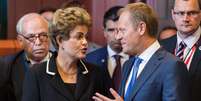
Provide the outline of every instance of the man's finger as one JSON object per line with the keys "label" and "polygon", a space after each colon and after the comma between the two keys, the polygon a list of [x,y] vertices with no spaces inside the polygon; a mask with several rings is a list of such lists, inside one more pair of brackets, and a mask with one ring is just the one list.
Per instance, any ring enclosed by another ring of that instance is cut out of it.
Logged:
{"label": "man's finger", "polygon": [[113,96],[115,99],[119,99],[123,100],[121,97],[114,89],[110,88],[110,91]]}
{"label": "man's finger", "polygon": [[94,99],[96,101],[104,101],[99,98],[95,96],[93,96],[92,99]]}

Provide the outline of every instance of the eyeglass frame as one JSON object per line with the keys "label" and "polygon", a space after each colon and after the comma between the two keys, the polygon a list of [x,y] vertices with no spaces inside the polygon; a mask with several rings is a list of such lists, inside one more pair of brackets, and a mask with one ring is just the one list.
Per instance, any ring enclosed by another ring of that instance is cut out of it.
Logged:
{"label": "eyeglass frame", "polygon": [[[48,38],[49,38],[49,34],[45,32],[41,32],[43,33],[35,34],[29,34],[29,36],[26,36],[22,34],[18,34],[20,35],[27,40],[32,43],[34,43],[37,39],[37,38],[42,42],[47,42]],[[43,36],[43,38],[40,37]],[[31,39],[32,38],[34,39]],[[47,39],[44,39],[45,38]]]}

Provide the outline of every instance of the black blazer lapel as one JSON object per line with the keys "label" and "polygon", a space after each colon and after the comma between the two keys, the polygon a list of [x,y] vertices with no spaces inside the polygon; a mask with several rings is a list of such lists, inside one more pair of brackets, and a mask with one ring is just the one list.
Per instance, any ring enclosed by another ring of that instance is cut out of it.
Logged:
{"label": "black blazer lapel", "polygon": [[85,92],[89,85],[89,82],[92,82],[90,81],[89,80],[89,72],[85,74],[82,72],[85,71],[85,67],[83,67],[83,64],[79,63],[78,66],[78,76],[76,88],[75,95],[76,101],[78,101],[82,96],[82,95],[86,94],[83,92]]}
{"label": "black blazer lapel", "polygon": [[195,53],[194,54],[191,62],[189,71],[191,76],[194,74],[195,74],[196,69],[199,67],[199,64],[201,60],[201,43],[200,40],[196,46],[197,47]]}
{"label": "black blazer lapel", "polygon": [[157,66],[161,63],[161,59],[165,56],[164,55],[162,51],[161,53],[162,49],[157,50],[159,51],[155,51],[157,52],[153,55],[145,66],[143,70],[137,79],[135,84],[134,89],[132,93],[129,97],[130,101],[133,99],[131,98],[134,98],[137,93],[146,81],[148,81],[148,80],[150,77],[159,66]]}

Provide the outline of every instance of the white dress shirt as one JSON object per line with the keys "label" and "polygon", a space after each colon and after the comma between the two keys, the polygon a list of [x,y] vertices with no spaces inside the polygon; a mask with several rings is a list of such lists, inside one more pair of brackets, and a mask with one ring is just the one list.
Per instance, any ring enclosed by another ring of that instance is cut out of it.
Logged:
{"label": "white dress shirt", "polygon": [[[184,39],[183,40],[180,36],[180,34],[181,33],[177,32],[177,47],[179,45],[182,40],[187,46],[184,50],[184,55],[183,58],[184,56],[184,61],[185,61],[187,56],[189,55],[191,54],[189,54],[194,45],[196,44],[200,37],[201,33],[201,28],[199,27],[196,32]],[[193,53],[190,59],[189,64],[187,64],[187,67],[189,71],[191,60],[192,62],[192,58],[194,54],[195,53]],[[197,48],[199,48],[198,46]]]}
{"label": "white dress shirt", "polygon": [[129,59],[129,56],[123,53],[124,52],[118,53],[117,53],[111,49],[109,45],[107,45],[108,56],[107,60],[108,58],[107,62],[108,60],[108,66],[107,67],[111,78],[112,76],[116,66],[116,62],[114,56],[115,55],[120,55],[121,57],[121,67],[123,67],[124,62]]}

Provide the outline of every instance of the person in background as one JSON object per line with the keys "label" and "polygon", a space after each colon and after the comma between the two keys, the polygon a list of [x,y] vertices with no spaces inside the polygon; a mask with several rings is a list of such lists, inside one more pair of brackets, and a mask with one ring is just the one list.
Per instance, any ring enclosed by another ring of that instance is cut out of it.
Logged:
{"label": "person in background", "polygon": [[86,61],[97,65],[107,73],[106,75],[108,76],[107,80],[105,80],[108,84],[108,86],[113,87],[116,91],[117,89],[118,91],[121,78],[121,72],[123,64],[128,58],[128,55],[122,53],[122,47],[120,41],[115,39],[115,35],[117,32],[117,22],[119,17],[117,14],[118,10],[123,7],[121,6],[115,6],[106,11],[106,12],[104,15],[103,25],[104,29],[104,37],[106,38],[107,44],[107,45],[102,48],[96,50],[92,52],[87,54]]}
{"label": "person in background", "polygon": [[85,62],[81,59],[85,58],[88,44],[86,38],[89,28],[91,25],[91,17],[85,9],[78,7],[69,7],[64,9],[58,9],[55,13],[53,17],[53,22],[51,28],[50,27],[51,33],[51,39],[53,44],[57,50],[57,53],[52,56],[50,60],[40,65],[36,65],[27,72],[26,77],[24,83],[23,92],[23,96],[22,101],[88,101],[92,100],[92,97],[95,92],[102,92],[104,95],[106,91],[105,84],[102,79],[104,79],[104,73],[95,66],[91,64]]}
{"label": "person in background", "polygon": [[10,95],[11,93],[14,97],[13,98],[17,101],[21,101],[22,93],[22,88],[25,75],[26,72],[31,68],[33,64],[38,64],[46,61],[51,57],[52,53],[50,52],[49,51],[49,44],[50,40],[49,38],[48,23],[43,17],[36,13],[29,13],[27,14],[26,14],[22,17],[19,20],[16,27],[18,35],[17,36],[17,40],[18,40],[21,47],[22,47],[22,51],[13,55],[6,56],[0,58],[4,58],[1,60],[3,61],[8,64],[9,64],[7,71],[5,71],[6,75],[8,76],[7,83],[4,84],[6,85],[10,85],[11,90]]}
{"label": "person in background", "polygon": [[175,35],[176,35],[177,31],[176,27],[168,26],[166,27],[164,27],[159,33],[159,39],[158,37],[159,41],[160,41],[171,37]]}
{"label": "person in background", "polygon": [[[53,18],[53,17],[55,10],[54,8],[44,8],[38,13],[47,20],[49,24],[49,26],[51,26]],[[50,49],[49,50],[53,52],[57,51],[56,50],[54,46],[53,46],[51,42],[50,43],[50,48],[49,46]]]}
{"label": "person in background", "polygon": [[191,89],[189,95],[190,93],[191,99],[188,101],[201,101],[201,95],[200,97],[201,91],[201,43],[201,30],[200,26],[201,16],[200,10],[201,8],[200,4],[201,0],[175,0],[174,5],[172,9],[172,17],[175,23],[177,30],[177,34],[174,36],[162,41],[161,42],[164,48],[176,56],[183,60],[186,65],[189,72],[190,77],[190,81],[189,81]]}
{"label": "person in background", "polygon": [[118,33],[114,36],[121,41],[123,52],[130,55],[132,57],[124,64],[123,71],[123,75],[120,88],[119,90],[119,94],[112,89],[109,89],[113,95],[115,99],[110,99],[98,93],[92,98],[96,101],[124,101],[122,100],[129,101],[191,101],[188,98],[188,72],[186,67],[184,63],[180,60],[162,48],[157,40],[157,35],[158,21],[155,13],[151,7],[144,3],[138,2],[139,3],[134,3],[126,5],[127,6],[119,11],[120,15],[118,23]]}

